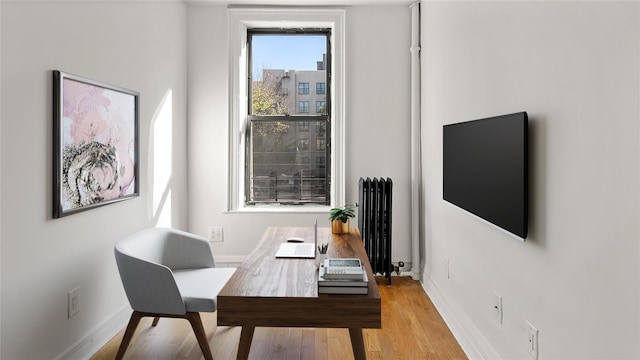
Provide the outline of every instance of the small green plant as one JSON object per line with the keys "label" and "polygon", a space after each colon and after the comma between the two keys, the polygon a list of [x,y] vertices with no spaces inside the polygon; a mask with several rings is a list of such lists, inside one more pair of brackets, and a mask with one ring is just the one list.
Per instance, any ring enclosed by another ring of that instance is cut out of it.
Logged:
{"label": "small green plant", "polygon": [[355,209],[356,205],[351,204],[347,204],[342,207],[332,208],[330,211],[329,221],[333,221],[340,220],[341,222],[346,223],[350,217],[351,218],[355,217]]}

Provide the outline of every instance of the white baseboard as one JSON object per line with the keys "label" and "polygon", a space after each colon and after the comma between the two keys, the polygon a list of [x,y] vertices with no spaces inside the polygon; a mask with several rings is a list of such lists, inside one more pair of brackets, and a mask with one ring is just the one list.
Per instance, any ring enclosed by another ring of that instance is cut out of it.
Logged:
{"label": "white baseboard", "polygon": [[127,325],[132,312],[131,307],[127,303],[99,325],[96,328],[55,358],[56,360],[89,359],[120,331]]}
{"label": "white baseboard", "polygon": [[244,260],[246,256],[238,255],[217,255],[215,256],[216,266],[221,267],[238,267]]}
{"label": "white baseboard", "polygon": [[458,342],[469,359],[488,359],[497,360],[502,358],[499,355],[466,314],[453,300],[447,298],[426,273],[423,280],[423,288]]}

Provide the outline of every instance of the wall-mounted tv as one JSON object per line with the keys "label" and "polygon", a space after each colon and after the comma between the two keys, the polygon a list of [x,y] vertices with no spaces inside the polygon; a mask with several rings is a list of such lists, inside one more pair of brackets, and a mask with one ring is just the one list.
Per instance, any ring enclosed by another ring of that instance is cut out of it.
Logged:
{"label": "wall-mounted tv", "polygon": [[446,125],[443,126],[443,199],[523,239],[527,237],[528,225],[528,117],[526,112],[511,114]]}

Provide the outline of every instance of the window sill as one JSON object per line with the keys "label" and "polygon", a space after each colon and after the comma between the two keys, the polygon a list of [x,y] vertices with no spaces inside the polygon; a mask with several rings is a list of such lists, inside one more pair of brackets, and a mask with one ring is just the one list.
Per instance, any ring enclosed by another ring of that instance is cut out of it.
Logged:
{"label": "window sill", "polygon": [[289,205],[269,204],[267,205],[258,205],[246,206],[226,211],[227,214],[237,214],[246,213],[251,214],[268,213],[291,214],[328,213],[331,208],[330,206],[314,205]]}

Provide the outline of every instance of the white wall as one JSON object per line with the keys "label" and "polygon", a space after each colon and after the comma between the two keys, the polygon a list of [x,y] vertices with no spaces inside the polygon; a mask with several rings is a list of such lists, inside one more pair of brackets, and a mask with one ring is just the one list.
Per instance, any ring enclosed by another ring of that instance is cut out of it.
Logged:
{"label": "white wall", "polygon": [[[130,314],[114,261],[113,246],[116,240],[138,229],[159,224],[186,229],[186,6],[181,2],[111,2],[47,1],[41,2],[1,1],[1,10],[1,139],[1,218],[2,352],[2,359],[49,359],[59,357],[85,358],[102,344],[94,343],[114,335],[101,333],[111,323],[119,331]],[[137,198],[57,219],[51,219],[52,183],[52,74],[54,68],[140,92],[141,195]],[[80,313],[67,320],[67,291],[80,285]],[[172,158],[156,158],[156,146],[172,149]],[[168,196],[155,207],[155,200],[164,194]],[[159,166],[173,163],[172,170]],[[168,129],[163,135],[158,129]]]}
{"label": "white wall", "polygon": [[[639,169],[640,23],[638,2],[605,2],[544,1],[503,2],[485,1],[457,2],[428,1],[422,3],[423,128],[425,225],[426,287],[447,313],[446,317],[462,337],[472,336],[464,345],[472,352],[509,359],[527,359],[525,318],[539,329],[539,359],[635,359],[640,357],[639,302]],[[442,125],[523,110],[528,112],[530,125],[530,236],[523,243],[442,201]],[[492,318],[493,290],[503,296],[504,320],[502,325]],[[450,258],[450,280],[444,276],[444,257]]]}
{"label": "white wall", "polygon": [[[346,168],[346,202],[358,202],[358,179],[362,176],[391,177],[394,182],[393,215],[393,260],[410,261],[410,159],[409,78],[410,56],[410,11],[408,6],[383,6],[365,7],[356,6],[347,8],[346,21],[346,141],[347,145]],[[228,261],[239,261],[253,249],[266,227],[273,225],[292,226],[309,226],[317,214],[321,226],[328,226],[328,213],[314,214],[297,212],[284,214],[251,213],[226,213],[227,201],[229,145],[229,72],[227,8],[219,6],[190,5],[188,9],[189,67],[189,230],[206,236],[208,226],[224,226],[224,242],[212,244],[217,256]],[[357,218],[352,226],[357,226]]]}

